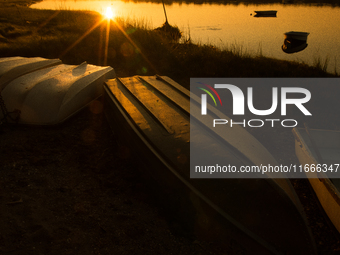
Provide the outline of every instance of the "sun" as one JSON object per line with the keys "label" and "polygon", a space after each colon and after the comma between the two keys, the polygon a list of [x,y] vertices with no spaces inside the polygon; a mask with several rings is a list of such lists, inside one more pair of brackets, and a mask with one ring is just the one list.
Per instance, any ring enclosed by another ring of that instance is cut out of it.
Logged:
{"label": "sun", "polygon": [[107,19],[112,19],[114,17],[114,13],[111,7],[107,7],[106,9],[105,16]]}

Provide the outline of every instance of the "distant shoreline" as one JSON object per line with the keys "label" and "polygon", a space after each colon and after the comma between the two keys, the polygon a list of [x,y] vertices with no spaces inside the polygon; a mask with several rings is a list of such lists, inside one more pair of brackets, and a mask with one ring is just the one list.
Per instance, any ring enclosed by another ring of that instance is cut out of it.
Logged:
{"label": "distant shoreline", "polygon": [[[186,4],[193,4],[191,3],[198,4],[231,4],[235,5],[244,4],[246,5],[251,4],[257,5],[268,4],[272,4],[303,5],[315,5],[340,6],[340,2],[337,0],[164,0],[165,4],[179,3],[181,4],[185,3]],[[162,3],[162,0],[125,0],[125,2],[147,2]]]}
{"label": "distant shoreline", "polygon": [[[239,1],[231,0],[165,0],[165,5],[170,5],[174,3],[185,4],[193,4],[191,3],[198,4],[230,4],[237,5],[241,4],[250,5],[274,4],[295,5],[304,5],[335,6],[340,6],[340,2],[337,0],[325,0],[321,1],[315,0],[243,0]],[[9,1],[0,0],[0,7],[4,4],[8,6],[9,5],[18,5],[30,7],[31,5],[40,2],[44,0],[7,0]],[[145,2],[162,3],[162,0],[121,0],[127,2]]]}
{"label": "distant shoreline", "polygon": [[0,0],[0,8],[8,8],[18,6],[27,7],[29,7],[33,4],[43,1],[44,0]]}

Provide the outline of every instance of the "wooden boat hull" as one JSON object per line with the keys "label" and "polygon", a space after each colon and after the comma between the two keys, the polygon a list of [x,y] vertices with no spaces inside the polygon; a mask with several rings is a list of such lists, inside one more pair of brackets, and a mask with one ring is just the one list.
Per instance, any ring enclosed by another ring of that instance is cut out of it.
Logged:
{"label": "wooden boat hull", "polygon": [[[43,68],[30,72],[14,79],[3,87],[1,94],[7,109],[10,112],[17,110],[21,111],[18,122],[22,124],[39,125],[54,125],[62,122],[74,114],[103,93],[103,84],[106,79],[115,78],[115,71],[110,67],[101,67],[88,64],[85,62],[79,66],[60,64]],[[1,118],[3,113],[0,113]]]}
{"label": "wooden boat hull", "polygon": [[[190,121],[189,104],[190,93],[168,77],[133,77],[110,80],[104,84],[105,112],[108,120],[120,141],[121,146],[124,146],[132,157],[138,157],[144,166],[142,171],[146,171],[154,178],[165,195],[163,199],[173,210],[173,214],[177,213],[196,235],[205,240],[223,245],[227,254],[283,254],[287,252],[294,254],[315,254],[315,246],[300,203],[292,187],[287,179],[190,179],[189,169],[190,163],[190,132],[198,132],[204,127],[200,121]],[[233,162],[240,161],[240,157],[230,147],[220,144],[224,157]],[[203,139],[213,139],[209,134]],[[273,158],[267,159],[272,162]]]}
{"label": "wooden boat hull", "polygon": [[[305,129],[299,128],[294,128],[293,133],[295,137],[295,148],[296,154],[301,164],[304,165],[310,166],[314,163],[314,166],[325,164],[329,167],[333,164],[340,164],[340,131],[320,130],[313,129],[309,130],[310,136]],[[329,218],[340,233],[340,179],[329,178],[326,172],[310,172],[306,173],[310,183],[316,194],[321,204]],[[316,150],[318,150],[322,158],[321,160],[318,158]],[[314,145],[319,148],[314,149]],[[336,168],[336,165],[332,166]],[[340,172],[340,166],[338,170]]]}

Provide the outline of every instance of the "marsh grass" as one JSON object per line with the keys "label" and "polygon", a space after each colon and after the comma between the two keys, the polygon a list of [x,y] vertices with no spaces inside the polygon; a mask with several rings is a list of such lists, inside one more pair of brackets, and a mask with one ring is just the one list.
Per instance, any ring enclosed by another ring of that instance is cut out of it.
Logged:
{"label": "marsh grass", "polygon": [[324,59],[319,56],[318,57],[314,57],[313,64],[314,67],[322,70],[326,72],[328,68],[329,62],[329,58],[328,56],[324,58]]}
{"label": "marsh grass", "polygon": [[[56,11],[46,10],[37,10],[19,7],[24,19],[18,17],[16,8],[0,9],[4,21],[0,22],[0,33],[3,37],[0,41],[0,57],[22,55],[28,57],[39,56],[49,58],[61,58],[64,63],[77,64],[86,61],[92,64],[101,65],[105,64],[113,67],[119,76],[124,76],[140,74],[149,75],[157,74],[169,76],[181,83],[188,85],[190,77],[303,77],[332,76],[326,70],[328,62],[319,61],[312,67],[302,64],[263,57],[260,49],[256,56],[249,54],[241,45],[230,44],[228,48],[222,50],[210,45],[193,44],[189,38],[183,38],[180,42],[175,42],[156,30],[151,29],[151,25],[145,20],[117,18],[110,22],[108,43],[106,40],[106,32],[109,24],[100,14],[93,12],[60,10]],[[12,38],[5,33],[8,28],[18,35]]]}
{"label": "marsh grass", "polygon": [[111,22],[113,22],[117,24],[122,27],[126,28],[130,27],[131,28],[142,30],[152,30],[152,25],[150,21],[143,17],[134,17],[128,16],[130,17],[124,17],[118,16]]}
{"label": "marsh grass", "polygon": [[335,56],[334,61],[334,73],[337,77],[339,75],[336,67],[337,65],[337,59]]}
{"label": "marsh grass", "polygon": [[224,51],[228,51],[232,53],[236,56],[242,58],[246,58],[251,57],[251,55],[247,49],[245,48],[243,44],[239,44],[233,43],[224,47]]}

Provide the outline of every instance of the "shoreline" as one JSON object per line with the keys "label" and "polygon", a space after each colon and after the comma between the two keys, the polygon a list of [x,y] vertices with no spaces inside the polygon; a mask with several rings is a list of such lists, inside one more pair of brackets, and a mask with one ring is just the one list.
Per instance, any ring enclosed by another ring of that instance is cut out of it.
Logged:
{"label": "shoreline", "polygon": [[[335,7],[340,6],[340,2],[333,0],[320,1],[316,0],[300,0],[296,1],[292,0],[288,0],[287,3],[284,3],[285,0],[266,0],[268,1],[262,0],[257,1],[252,0],[246,1],[248,0],[236,1],[230,0],[220,1],[216,0],[216,1],[197,0],[189,1],[185,1],[179,0],[175,1],[171,0],[166,2],[165,5],[170,5],[174,3],[178,3],[180,4],[184,3],[189,4],[213,4],[237,5],[241,4],[248,5],[279,4],[288,5],[302,5],[333,6]],[[0,0],[0,7],[9,7],[17,5],[25,7],[29,7],[33,4],[44,1],[42,0],[10,0],[8,1],[4,0]],[[130,2],[142,2],[163,3],[159,0],[153,0],[133,1]]]}
{"label": "shoreline", "polygon": [[4,0],[0,0],[0,7],[3,8],[14,7],[19,6],[24,7],[28,7],[28,8],[33,4],[43,1],[44,0],[10,0],[8,1]]}
{"label": "shoreline", "polygon": [[[272,27],[274,26],[278,29],[269,33],[267,30],[259,29],[258,33],[252,36],[252,29],[250,31],[248,26],[240,26],[244,32],[240,34],[233,29],[229,29],[229,22],[226,22],[222,15],[220,25],[218,21],[208,22],[206,26],[202,23],[199,28],[193,24],[189,25],[190,21],[186,26],[185,20],[189,17],[194,20],[194,17],[183,15],[183,10],[191,10],[190,5],[181,6],[175,5],[173,10],[180,11],[179,16],[171,25],[175,25],[182,30],[183,38],[188,38],[192,40],[193,44],[200,45],[209,45],[217,48],[221,50],[229,50],[241,55],[247,54],[252,57],[263,56],[274,59],[291,61],[312,66],[318,65],[331,74],[337,74],[340,68],[333,53],[338,54],[330,50],[332,47],[337,48],[333,38],[337,38],[331,33],[327,34],[328,41],[326,42],[318,35],[323,32],[320,28],[320,24],[318,29],[311,26],[309,21],[302,27],[305,27],[303,31],[307,31],[312,34],[308,37],[309,43],[305,45],[306,50],[293,46],[293,50],[289,51],[282,48],[291,46],[285,43],[283,33],[295,28],[296,24],[289,25],[289,29],[280,21],[289,17],[300,8],[301,15],[305,15],[309,16],[309,12],[316,12],[321,21],[328,12],[337,12],[337,8],[325,7],[308,7],[310,6],[299,7],[292,5],[284,7],[284,5],[278,4],[271,7],[262,6],[257,8],[251,4],[242,6],[222,6],[226,11],[235,10],[235,16],[239,11],[250,12],[250,17],[254,16],[254,10],[258,10],[271,8],[281,13],[276,19],[250,19],[243,13],[234,18],[239,22],[247,24],[252,28],[257,29],[257,22],[265,22],[266,26]],[[158,14],[156,18],[142,12],[135,15],[140,15],[140,21],[145,20],[145,24],[149,27],[146,29],[152,30],[164,22],[164,16]],[[37,10],[43,10],[39,8],[52,8],[53,11],[58,11],[60,4],[54,4],[50,1],[36,5]],[[81,4],[79,8],[87,8],[99,13],[103,14],[96,5],[85,5]],[[63,10],[77,8],[78,4],[66,3],[63,6]],[[217,9],[219,5],[214,4],[213,6],[203,5],[209,8],[210,12]],[[119,7],[113,6],[117,13],[124,11],[122,6]],[[130,18],[123,13],[122,16],[117,18],[129,20]],[[330,22],[334,22],[333,18],[326,24],[322,22],[323,26],[328,27]],[[268,36],[260,37],[261,33],[268,33]],[[200,11],[202,7],[193,6]],[[282,54],[282,51],[293,54]],[[251,42],[247,40],[251,34]],[[274,46],[280,43],[280,47]],[[221,30],[211,32],[210,30]],[[319,50],[319,45],[323,45]],[[280,40],[280,34],[283,39]]]}

